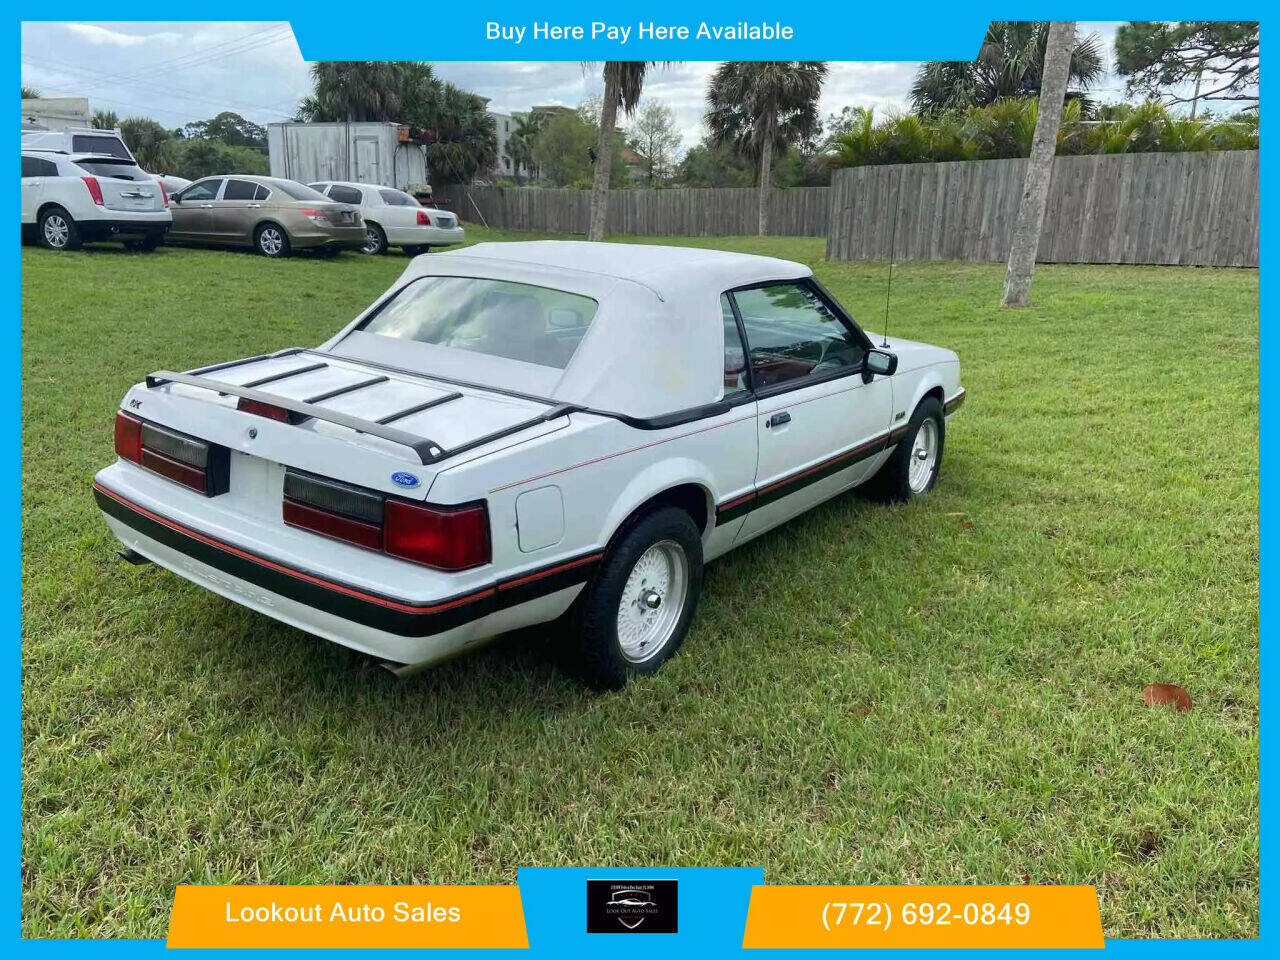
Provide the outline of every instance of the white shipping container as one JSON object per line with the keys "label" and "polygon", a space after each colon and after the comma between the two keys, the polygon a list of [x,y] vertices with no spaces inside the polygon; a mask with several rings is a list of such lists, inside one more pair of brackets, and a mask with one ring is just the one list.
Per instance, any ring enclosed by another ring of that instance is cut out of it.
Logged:
{"label": "white shipping container", "polygon": [[268,143],[271,175],[306,183],[324,180],[336,180],[375,184],[401,189],[413,184],[429,183],[424,146],[400,141],[400,125],[390,122],[334,122],[330,123],[272,123],[268,125]]}

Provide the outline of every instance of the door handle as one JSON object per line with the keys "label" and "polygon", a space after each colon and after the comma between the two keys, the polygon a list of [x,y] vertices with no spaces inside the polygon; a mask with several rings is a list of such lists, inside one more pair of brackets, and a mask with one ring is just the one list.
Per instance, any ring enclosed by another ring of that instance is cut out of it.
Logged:
{"label": "door handle", "polygon": [[791,417],[788,412],[784,411],[773,414],[765,424],[769,427],[776,427],[784,425],[791,421]]}
{"label": "door handle", "polygon": [[251,203],[246,206],[249,208],[260,208],[262,204],[258,203]]}
{"label": "door handle", "polygon": [[211,203],[207,203],[205,204],[200,204],[201,208],[207,209],[211,209],[214,205]]}

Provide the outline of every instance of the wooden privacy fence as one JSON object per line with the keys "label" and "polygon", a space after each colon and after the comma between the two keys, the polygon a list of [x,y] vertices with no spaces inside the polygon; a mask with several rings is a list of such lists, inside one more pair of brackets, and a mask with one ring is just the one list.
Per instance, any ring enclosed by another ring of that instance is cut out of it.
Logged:
{"label": "wooden privacy fence", "polygon": [[[1212,152],[1073,156],[1055,158],[1046,218],[1037,257],[1042,262],[1179,264],[1257,267],[1259,243],[1259,155],[1257,151],[1216,151]],[[850,167],[834,174],[831,189],[827,257],[833,260],[952,260],[1005,261],[1022,191],[1026,159]]]}
{"label": "wooden privacy fence", "polygon": [[[610,190],[607,230],[614,234],[701,236],[756,234],[758,225],[758,191],[753,188],[681,188],[654,190]],[[588,227],[589,191],[572,189],[473,187],[451,185],[436,191],[466,222],[478,222],[477,207],[489,226],[518,230],[586,234]],[[826,236],[829,201],[827,187],[796,187],[770,191],[769,234],[785,236]]]}

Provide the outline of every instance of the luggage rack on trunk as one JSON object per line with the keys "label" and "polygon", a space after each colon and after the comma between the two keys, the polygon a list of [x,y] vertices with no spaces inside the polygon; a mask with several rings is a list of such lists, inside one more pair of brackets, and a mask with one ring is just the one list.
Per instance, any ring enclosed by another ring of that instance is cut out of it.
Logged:
{"label": "luggage rack on trunk", "polygon": [[318,405],[321,401],[348,394],[390,380],[386,375],[373,376],[299,401],[257,388],[264,385],[329,367],[325,362],[312,363],[238,384],[229,383],[205,375],[231,368],[307,352],[299,347],[287,350],[199,368],[184,374],[165,370],[148,374],[145,387],[152,389],[174,383],[200,388],[288,411],[291,415],[289,422],[295,424],[317,419],[406,446],[412,450],[423,465],[433,464],[581,409],[573,404],[557,404],[536,416],[447,449],[430,439],[389,425],[394,422],[431,408],[460,399],[464,394],[453,391],[384,416],[375,421],[351,415]]}

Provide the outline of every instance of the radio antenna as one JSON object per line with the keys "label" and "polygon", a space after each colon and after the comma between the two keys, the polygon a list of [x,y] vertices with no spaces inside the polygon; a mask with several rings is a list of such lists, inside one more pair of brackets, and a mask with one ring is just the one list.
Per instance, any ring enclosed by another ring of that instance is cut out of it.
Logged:
{"label": "radio antenna", "polygon": [[900,168],[898,179],[897,188],[894,192],[894,206],[891,233],[890,257],[889,261],[884,322],[882,329],[882,348],[889,348],[889,343],[887,337],[887,333],[890,309],[890,300],[894,260],[896,249],[896,235],[900,205],[900,191],[902,172]]}

